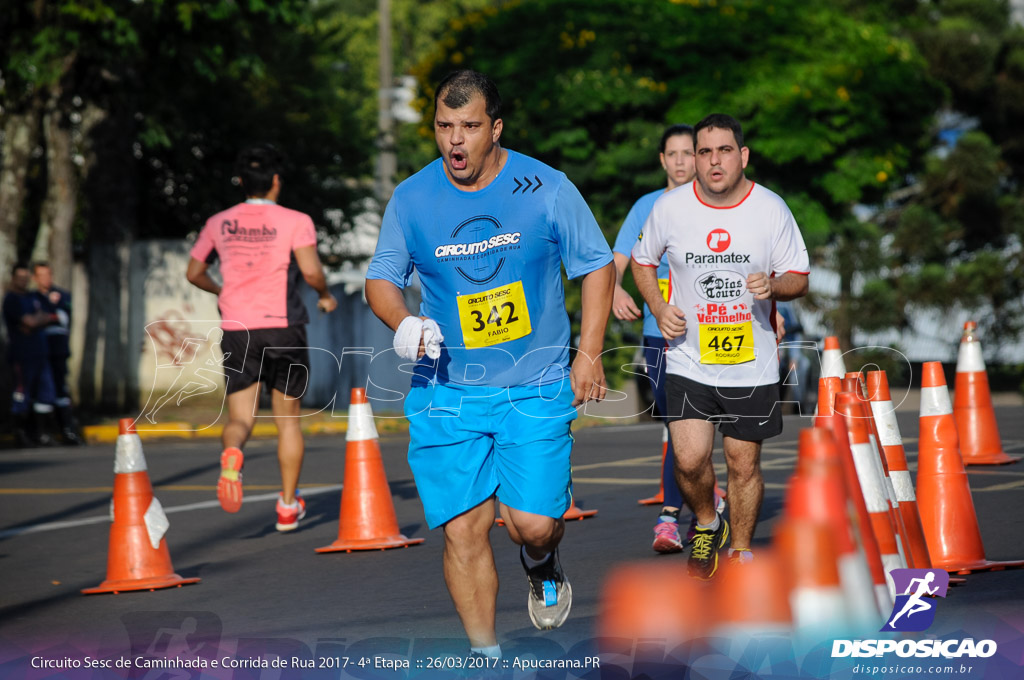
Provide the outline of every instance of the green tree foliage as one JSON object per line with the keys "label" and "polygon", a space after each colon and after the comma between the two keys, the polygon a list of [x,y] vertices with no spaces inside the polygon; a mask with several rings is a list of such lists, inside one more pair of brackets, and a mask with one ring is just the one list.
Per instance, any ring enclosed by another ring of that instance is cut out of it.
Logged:
{"label": "green tree foliage", "polygon": [[[1024,29],[1009,22],[1009,6],[1004,0],[936,0],[908,5],[893,26],[919,46],[930,74],[948,89],[941,106],[947,130],[932,128],[934,150],[922,156],[883,203],[874,219],[888,248],[878,262],[877,277],[867,281],[860,302],[862,327],[871,330],[907,323],[906,311],[915,306],[990,308],[992,313],[976,319],[994,341],[1017,337],[1024,328],[1021,300],[1024,290],[1024,257],[1021,253],[1024,162],[1024,132],[1018,124],[1024,114]],[[850,3],[851,11],[877,13],[890,3]],[[959,328],[949,328],[951,342],[959,335]],[[885,288],[885,296],[868,294]]]}

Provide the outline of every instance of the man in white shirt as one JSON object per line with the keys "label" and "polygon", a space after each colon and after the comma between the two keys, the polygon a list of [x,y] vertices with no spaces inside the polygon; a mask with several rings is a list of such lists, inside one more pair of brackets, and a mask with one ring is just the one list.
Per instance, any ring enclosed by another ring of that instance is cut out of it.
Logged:
{"label": "man in white shirt", "polygon": [[[711,459],[716,423],[722,432],[727,467],[732,537],[730,556],[740,562],[751,559],[750,545],[762,499],[764,486],[759,460],[762,440],[782,432],[778,382],[779,378],[775,302],[803,297],[808,289],[809,260],[803,240],[792,214],[780,196],[746,178],[744,172],[749,156],[740,124],[727,114],[711,114],[695,126],[696,181],[658,198],[632,252],[632,271],[638,288],[657,319],[659,328],[667,341],[668,409],[676,463],[684,497],[698,518],[697,533],[690,547],[689,568],[692,576],[709,580],[718,568],[718,552],[730,537],[730,524],[716,512],[712,498],[714,475]],[[672,281],[671,305],[659,292],[656,268],[663,255],[668,257]]]}

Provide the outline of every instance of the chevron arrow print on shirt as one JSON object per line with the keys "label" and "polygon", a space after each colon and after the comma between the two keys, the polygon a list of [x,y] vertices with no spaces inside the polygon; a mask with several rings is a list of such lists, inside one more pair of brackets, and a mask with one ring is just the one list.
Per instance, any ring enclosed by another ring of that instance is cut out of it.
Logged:
{"label": "chevron arrow print on shirt", "polygon": [[543,185],[540,179],[535,175],[532,183],[529,177],[524,176],[521,182],[519,178],[513,177],[516,187],[512,192],[512,194],[516,194],[521,188],[523,194],[527,193],[527,190],[532,189],[529,193],[533,193]]}

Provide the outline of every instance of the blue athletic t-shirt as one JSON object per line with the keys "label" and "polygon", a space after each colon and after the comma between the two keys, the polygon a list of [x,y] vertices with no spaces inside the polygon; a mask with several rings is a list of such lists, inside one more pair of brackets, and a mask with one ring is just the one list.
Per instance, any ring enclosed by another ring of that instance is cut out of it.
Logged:
{"label": "blue athletic t-shirt", "polygon": [[[665,189],[659,189],[643,196],[635,202],[626,217],[619,231],[614,244],[613,251],[629,257],[656,200],[665,193]],[[643,309],[643,335],[662,338],[662,333],[658,327],[656,319],[651,312],[648,305],[644,302]],[[657,275],[663,291],[670,277],[667,257],[663,257],[657,268]]]}
{"label": "blue athletic t-shirt", "polygon": [[613,257],[589,207],[565,174],[527,156],[509,150],[504,168],[488,186],[478,191],[460,191],[447,178],[440,158],[398,185],[386,209],[376,250],[366,278],[387,280],[400,288],[408,285],[414,269],[420,278],[422,297],[420,314],[436,320],[445,338],[439,360],[420,359],[412,382],[419,385],[436,378],[438,382],[504,387],[550,383],[563,378],[569,355],[570,325],[565,305],[560,267],[564,264],[568,278],[577,278],[607,265]]}

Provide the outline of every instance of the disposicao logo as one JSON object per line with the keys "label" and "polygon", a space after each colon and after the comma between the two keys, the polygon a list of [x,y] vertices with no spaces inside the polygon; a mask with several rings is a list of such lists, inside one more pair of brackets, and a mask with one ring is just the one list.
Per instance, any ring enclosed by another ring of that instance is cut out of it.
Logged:
{"label": "disposicao logo", "polygon": [[880,631],[923,631],[930,627],[935,618],[936,600],[924,599],[930,596],[945,597],[948,589],[949,575],[946,571],[937,569],[893,569],[890,574],[894,581],[896,596],[892,612],[887,622]]}
{"label": "disposicao logo", "polygon": [[[897,594],[891,614],[880,632],[917,632],[926,630],[934,623],[937,601],[928,597],[946,597],[950,577],[946,571],[938,569],[893,569],[890,573]],[[993,656],[998,649],[995,640],[943,639],[905,639],[833,640],[832,658],[843,657],[879,657],[892,652],[901,657],[985,658]]]}

